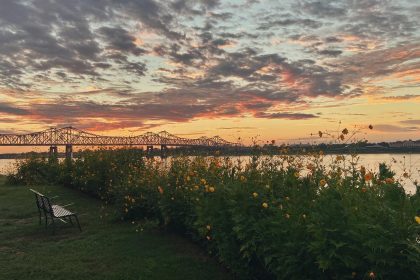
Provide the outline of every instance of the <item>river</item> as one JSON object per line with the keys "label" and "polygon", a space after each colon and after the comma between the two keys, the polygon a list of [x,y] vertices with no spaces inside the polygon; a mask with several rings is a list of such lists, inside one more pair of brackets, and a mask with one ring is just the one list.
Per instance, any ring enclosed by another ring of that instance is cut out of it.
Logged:
{"label": "river", "polygon": [[[359,166],[360,165],[366,166],[366,169],[376,172],[378,171],[378,163],[384,162],[388,164],[396,174],[396,178],[400,180],[405,189],[409,193],[415,193],[415,186],[414,181],[420,182],[420,154],[360,154]],[[11,159],[0,159],[0,174],[6,174],[14,171],[15,167],[14,165],[17,160]],[[410,175],[409,178],[404,178],[403,175],[406,171]],[[239,157],[243,160],[247,160],[247,157]],[[328,154],[326,157],[330,157]]]}

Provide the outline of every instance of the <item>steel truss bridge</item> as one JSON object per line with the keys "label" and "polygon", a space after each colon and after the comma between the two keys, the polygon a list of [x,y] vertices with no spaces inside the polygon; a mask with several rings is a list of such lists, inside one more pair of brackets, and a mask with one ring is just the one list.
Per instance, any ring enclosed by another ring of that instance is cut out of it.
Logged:
{"label": "steel truss bridge", "polygon": [[179,137],[164,131],[158,133],[148,132],[140,135],[123,137],[117,136],[103,136],[83,131],[70,126],[62,128],[53,128],[38,132],[25,134],[0,134],[0,146],[50,146],[50,152],[57,153],[57,146],[66,146],[66,155],[71,156],[73,146],[146,146],[148,152],[153,151],[153,146],[161,146],[161,151],[166,151],[168,146],[181,147],[229,147],[238,146],[238,143],[229,142],[218,136],[212,137],[202,137],[194,139]]}

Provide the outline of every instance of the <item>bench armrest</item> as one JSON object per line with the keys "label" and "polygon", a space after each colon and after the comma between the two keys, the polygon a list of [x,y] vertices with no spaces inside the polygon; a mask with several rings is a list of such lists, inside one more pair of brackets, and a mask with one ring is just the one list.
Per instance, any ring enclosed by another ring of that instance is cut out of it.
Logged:
{"label": "bench armrest", "polygon": [[62,206],[60,204],[60,206],[64,208],[65,207],[73,205],[75,203],[69,203],[71,204],[67,204]]}

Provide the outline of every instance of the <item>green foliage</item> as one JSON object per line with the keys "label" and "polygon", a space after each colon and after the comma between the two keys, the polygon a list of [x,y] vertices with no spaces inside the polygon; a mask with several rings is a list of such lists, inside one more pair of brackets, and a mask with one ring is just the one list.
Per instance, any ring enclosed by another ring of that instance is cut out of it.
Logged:
{"label": "green foliage", "polygon": [[419,194],[407,195],[399,183],[393,179],[394,173],[384,164],[380,165],[379,174],[357,167],[357,156],[337,156],[328,166],[322,153],[307,155],[268,157],[253,156],[248,162],[238,162],[228,158],[212,157],[176,157],[162,161],[150,159],[146,160],[131,151],[87,151],[82,158],[71,163],[60,163],[61,180],[71,186],[94,195],[106,201],[115,203],[121,210],[121,216],[128,220],[145,219],[156,219],[162,227],[186,234],[199,243],[241,278],[272,279],[418,279],[420,258],[418,241],[420,226],[414,218],[419,207]]}
{"label": "green foliage", "polygon": [[15,185],[19,184],[30,185],[48,184],[52,183],[56,181],[59,175],[60,170],[60,166],[57,158],[39,158],[34,156],[30,156],[30,157],[22,161],[17,163],[17,172],[8,175],[7,178],[8,183]]}

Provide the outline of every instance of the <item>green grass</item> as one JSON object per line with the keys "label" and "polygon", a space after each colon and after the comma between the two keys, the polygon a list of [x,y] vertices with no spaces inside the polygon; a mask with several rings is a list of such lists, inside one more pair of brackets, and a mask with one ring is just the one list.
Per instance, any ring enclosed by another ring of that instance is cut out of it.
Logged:
{"label": "green grass", "polygon": [[0,279],[41,279],[45,280],[50,279],[198,279],[233,279],[222,267],[204,253],[201,248],[179,236],[150,229],[136,231],[141,225],[134,225],[128,222],[117,222],[113,216],[113,210],[111,206],[105,207],[99,201],[73,190],[57,186],[38,186],[34,188],[42,193],[51,196],[60,196],[53,201],[63,205],[73,202],[68,208],[79,213],[83,232],[79,233],[78,228],[59,222],[54,236],[52,230],[38,224],[38,215],[33,194],[29,191],[29,187],[5,185],[5,177],[0,177]]}

